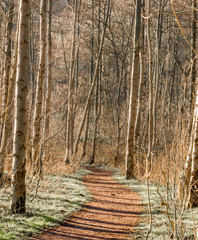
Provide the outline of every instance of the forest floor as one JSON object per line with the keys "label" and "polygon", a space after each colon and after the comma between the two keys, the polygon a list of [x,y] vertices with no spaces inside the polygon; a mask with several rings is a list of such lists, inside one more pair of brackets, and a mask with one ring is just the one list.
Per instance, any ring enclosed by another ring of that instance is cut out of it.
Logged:
{"label": "forest floor", "polygon": [[33,239],[41,240],[62,239],[90,240],[125,239],[131,239],[131,233],[138,224],[140,219],[140,214],[143,209],[141,202],[140,195],[114,180],[112,171],[109,171],[91,167],[88,168],[92,173],[83,177],[83,182],[92,195],[92,200],[84,204],[82,209],[74,214],[67,220],[63,221],[58,227],[47,230],[40,234],[33,237]]}

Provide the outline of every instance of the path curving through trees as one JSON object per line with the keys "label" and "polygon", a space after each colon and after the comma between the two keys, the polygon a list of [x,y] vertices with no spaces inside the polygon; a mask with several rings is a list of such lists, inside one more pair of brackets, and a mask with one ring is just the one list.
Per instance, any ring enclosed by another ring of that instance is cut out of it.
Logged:
{"label": "path curving through trees", "polygon": [[37,236],[33,239],[42,240],[64,240],[68,239],[83,240],[102,240],[131,239],[129,232],[132,231],[137,224],[140,218],[141,207],[140,202],[140,196],[123,185],[120,184],[115,181],[112,176],[112,172],[95,168],[88,168],[93,173],[84,177],[83,181],[93,195],[93,200],[85,204],[81,210],[73,215],[70,219],[65,221],[59,226],[57,228],[48,230]]}

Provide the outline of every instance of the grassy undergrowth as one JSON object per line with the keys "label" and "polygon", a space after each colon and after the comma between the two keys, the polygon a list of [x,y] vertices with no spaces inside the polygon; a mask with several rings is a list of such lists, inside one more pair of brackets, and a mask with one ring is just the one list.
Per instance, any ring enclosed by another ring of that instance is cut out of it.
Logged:
{"label": "grassy undergrowth", "polygon": [[[170,198],[168,206],[163,203],[162,199],[166,201],[166,188],[161,186],[160,188],[155,184],[150,183],[149,186],[151,203],[152,219],[152,226],[150,236],[149,234],[148,239],[172,239],[174,235],[173,230],[174,228],[178,239],[195,239],[195,231],[198,227],[198,208],[188,209],[184,211],[181,218],[181,209],[174,200],[174,193],[173,189],[169,189],[169,198]],[[117,170],[113,176],[122,184],[126,185],[134,191],[139,193],[141,197],[143,202],[143,206],[145,206],[145,210],[142,214],[142,219],[133,236],[142,235],[143,240],[150,228],[149,219],[148,202],[148,198],[147,185],[145,181],[130,180],[126,180],[124,176],[120,174]]]}
{"label": "grassy undergrowth", "polygon": [[[198,208],[188,209],[184,211],[181,219],[181,211],[176,201],[173,201],[174,197],[174,191],[170,187],[169,192],[170,203],[168,207],[162,202],[161,196],[166,202],[166,195],[167,191],[165,187],[159,187],[155,184],[150,183],[149,186],[151,203],[152,217],[152,227],[150,235],[149,233],[148,239],[159,240],[173,239],[173,228],[177,230],[177,239],[182,240],[187,240],[196,239],[194,236],[196,235],[195,231],[198,227]],[[127,180],[123,175],[120,170],[107,167],[108,166],[102,167],[99,164],[98,167],[105,169],[110,170],[114,172],[114,178],[120,183],[125,185],[130,188],[134,191],[140,194],[144,208],[144,210],[142,213],[142,218],[138,226],[132,234],[132,239],[146,239],[145,237],[150,227],[149,219],[148,202],[148,197],[147,186],[146,181],[133,180]],[[172,223],[174,227],[171,225]]]}
{"label": "grassy undergrowth", "polygon": [[0,240],[12,240],[23,239],[27,236],[38,233],[42,229],[46,227],[51,227],[57,225],[61,221],[69,216],[71,213],[80,209],[83,203],[91,199],[91,195],[82,183],[81,178],[86,174],[91,173],[87,170],[83,169],[74,174],[66,176],[50,175],[45,175],[40,183],[38,193],[32,202],[31,200],[35,193],[36,181],[30,182],[30,179],[27,179],[27,213],[23,215],[12,215],[10,212],[11,188],[1,189],[0,192]]}

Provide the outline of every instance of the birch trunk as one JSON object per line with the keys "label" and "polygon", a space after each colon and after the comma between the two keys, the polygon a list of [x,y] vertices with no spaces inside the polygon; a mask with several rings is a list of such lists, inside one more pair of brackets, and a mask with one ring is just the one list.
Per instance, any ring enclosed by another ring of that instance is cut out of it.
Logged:
{"label": "birch trunk", "polygon": [[[100,64],[98,73],[96,86],[95,89],[95,96],[94,113],[94,126],[93,135],[92,146],[92,150],[90,158],[90,164],[93,164],[95,160],[96,142],[97,136],[98,122],[101,110],[101,84],[102,60],[102,56],[101,54],[100,60]],[[100,42],[100,32],[101,10],[101,5],[99,1],[98,14],[98,48],[99,50]],[[93,17],[94,15],[94,5],[92,5],[93,9]],[[94,47],[94,45],[93,43],[92,47]],[[94,22],[94,17],[93,20]],[[94,40],[93,42],[94,44]],[[104,17],[105,19],[105,16]],[[94,32],[93,33],[94,35]]]}
{"label": "birch trunk", "polygon": [[27,104],[28,82],[29,53],[29,29],[30,7],[30,1],[26,0],[20,0],[19,11],[20,11],[19,26],[18,54],[17,71],[16,79],[15,96],[15,105],[14,128],[13,151],[12,179],[12,200],[11,205],[12,213],[24,213],[26,210],[25,206],[26,204],[26,195],[25,172],[25,163],[26,141],[27,125],[28,127],[27,119],[28,121],[27,112]]}
{"label": "birch trunk", "polygon": [[151,48],[150,31],[150,0],[148,0],[147,13],[148,18],[147,21],[147,32],[148,50],[148,55],[149,73],[149,118],[148,137],[148,151],[146,159],[146,176],[148,176],[151,170],[152,151],[153,147],[153,88],[152,69],[152,52]]}
{"label": "birch trunk", "polygon": [[127,179],[133,178],[134,174],[134,133],[135,123],[137,108],[138,86],[139,86],[139,51],[140,39],[141,17],[141,1],[137,0],[136,1],[136,18],[135,23],[134,38],[133,55],[132,64],[131,81],[130,94],[129,111],[128,122],[127,141],[126,148],[125,169],[125,174]]}
{"label": "birch trunk", "polygon": [[[194,113],[194,129],[191,130],[194,132],[193,136],[192,141],[190,144],[190,149],[192,146],[192,152],[191,156],[192,160],[190,159],[192,163],[191,168],[191,174],[189,183],[187,182],[188,185],[187,186],[188,196],[186,205],[190,207],[197,207],[198,205],[198,89],[197,87],[196,92],[195,106]],[[188,182],[188,178],[189,168],[186,168],[186,179]]]}
{"label": "birch trunk", "polygon": [[197,31],[197,15],[196,11],[197,5],[197,0],[193,0],[192,3],[192,14],[191,31],[191,44],[193,48],[192,50],[191,48],[191,53],[192,67],[191,84],[191,90],[190,103],[191,103],[190,107],[191,113],[193,112],[193,108],[194,104],[193,104],[195,93],[196,75],[196,61],[197,63],[196,55],[194,49],[196,49],[196,45]]}
{"label": "birch trunk", "polygon": [[45,133],[47,137],[49,134],[49,128],[50,120],[49,116],[50,112],[51,91],[51,87],[52,71],[52,44],[51,31],[52,13],[52,0],[48,0],[48,25],[47,29],[48,33],[47,50],[47,82],[46,91],[47,89],[46,98],[45,116]]}
{"label": "birch trunk", "polygon": [[[191,112],[194,110],[193,118],[192,119],[190,125],[191,128],[189,132],[190,140],[189,148],[185,163],[184,172],[181,176],[180,184],[179,189],[180,198],[186,201],[186,205],[190,207],[197,207],[198,205],[198,183],[197,185],[198,179],[198,153],[197,155],[198,149],[198,87],[195,92],[195,84],[197,83],[196,58],[195,53],[192,49],[191,55],[192,59],[192,73],[191,80],[192,84],[191,91],[191,96],[190,100],[191,106]],[[193,0],[192,3],[192,16],[193,16],[191,29],[192,39],[192,45],[195,50],[196,48],[196,29],[197,23],[196,25],[197,17],[196,10],[197,4],[197,0]],[[195,94],[195,100],[193,99]]]}
{"label": "birch trunk", "polygon": [[74,5],[74,12],[73,31],[72,46],[71,55],[71,59],[69,75],[69,84],[68,103],[68,109],[67,124],[66,141],[66,145],[65,162],[68,163],[71,161],[69,159],[71,155],[72,157],[73,151],[73,142],[74,114],[74,72],[75,64],[74,66],[75,61],[75,57],[76,39],[76,35],[77,15],[77,0],[75,0]]}
{"label": "birch trunk", "polygon": [[96,86],[95,95],[95,104],[94,108],[95,106],[94,113],[94,132],[92,146],[92,151],[90,159],[90,164],[93,164],[95,160],[96,143],[97,136],[98,122],[100,116],[101,110],[101,88],[100,83],[101,85],[100,81],[101,75],[97,77],[99,78]]}
{"label": "birch trunk", "polygon": [[3,84],[3,97],[2,101],[3,119],[3,123],[0,142],[0,180],[2,176],[4,171],[5,153],[8,138],[10,127],[10,122],[7,122],[11,116],[11,107],[10,107],[12,99],[13,93],[12,89],[13,85],[13,82],[10,77],[11,67],[11,41],[12,43],[11,37],[12,29],[13,15],[14,5],[12,0],[9,4],[9,8],[7,14],[8,14],[7,19],[8,25],[7,23],[6,36],[6,50],[5,48],[6,57],[4,65]]}
{"label": "birch trunk", "polygon": [[43,95],[43,84],[45,72],[45,68],[46,48],[46,0],[41,0],[40,5],[40,49],[39,66],[36,85],[35,107],[34,111],[33,124],[33,133],[32,140],[33,138],[32,149],[32,160],[34,175],[38,170],[38,163],[39,145],[41,134],[42,105]]}
{"label": "birch trunk", "polygon": [[154,80],[153,97],[154,97],[153,102],[153,133],[152,146],[154,147],[156,139],[156,131],[157,133],[156,124],[156,119],[157,111],[156,113],[157,105],[157,101],[159,81],[159,58],[160,44],[162,24],[161,5],[161,0],[159,0],[158,11],[158,17],[156,33],[156,41],[155,58],[155,69]]}
{"label": "birch trunk", "polygon": [[142,23],[141,32],[141,46],[139,54],[140,68],[140,78],[139,82],[138,97],[138,101],[136,117],[135,128],[135,138],[137,139],[137,143],[138,145],[140,134],[140,125],[141,121],[142,103],[143,88],[144,80],[144,30],[143,25]]}

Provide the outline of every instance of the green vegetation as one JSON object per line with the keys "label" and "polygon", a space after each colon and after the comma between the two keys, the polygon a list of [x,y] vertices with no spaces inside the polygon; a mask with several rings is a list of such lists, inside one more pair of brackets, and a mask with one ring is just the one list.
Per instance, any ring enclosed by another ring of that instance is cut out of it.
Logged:
{"label": "green vegetation", "polygon": [[35,190],[37,181],[30,181],[30,179],[27,179],[27,213],[23,215],[11,215],[10,210],[11,188],[3,189],[0,190],[0,240],[12,240],[25,238],[25,236],[30,236],[40,231],[45,227],[49,227],[57,225],[61,221],[69,216],[73,212],[79,210],[84,202],[90,200],[91,196],[90,194],[82,183],[81,178],[86,174],[91,173],[87,170],[83,169],[78,172],[78,173],[67,176],[49,175],[45,175],[40,183],[38,193],[32,202],[31,200],[35,194]]}

